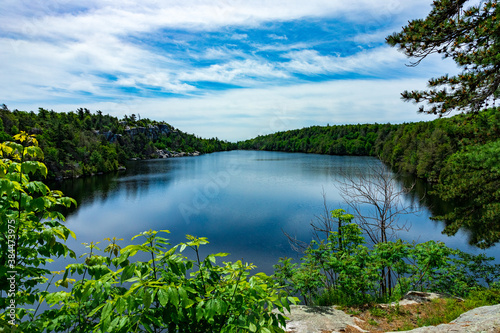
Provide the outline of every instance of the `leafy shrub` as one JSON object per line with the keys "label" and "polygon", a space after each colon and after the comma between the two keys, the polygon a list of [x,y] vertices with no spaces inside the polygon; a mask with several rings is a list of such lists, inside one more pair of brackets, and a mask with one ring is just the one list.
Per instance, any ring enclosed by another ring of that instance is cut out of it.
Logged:
{"label": "leafy shrub", "polygon": [[47,279],[43,276],[51,273],[43,266],[51,261],[50,257],[68,256],[75,257],[75,253],[62,243],[70,236],[75,237],[74,233],[64,226],[60,221],[64,221],[64,216],[58,212],[58,207],[68,207],[76,203],[73,199],[67,198],[59,191],[51,191],[43,182],[30,180],[30,176],[38,175],[47,176],[47,168],[39,160],[43,159],[43,154],[35,138],[23,132],[13,137],[21,143],[5,142],[0,144],[0,261],[0,289],[2,296],[0,300],[0,326],[8,326],[16,321],[33,319],[34,314],[24,308],[37,302],[41,292],[39,284]]}
{"label": "leafy shrub", "polygon": [[[299,294],[307,304],[332,305],[356,305],[379,301],[397,300],[410,290],[430,291],[465,297],[474,292],[485,292],[486,287],[494,288],[487,293],[494,299],[495,295],[495,286],[499,284],[500,265],[489,264],[495,258],[489,258],[482,254],[474,255],[450,248],[441,242],[430,241],[420,244],[410,243],[400,240],[375,244],[371,249],[366,246],[360,229],[356,224],[349,223],[353,215],[341,213],[346,223],[342,224],[337,232],[331,232],[325,240],[319,241],[313,240],[305,251],[300,264],[293,263],[290,258],[281,258],[279,264],[275,265],[275,278],[280,284],[288,286],[284,289],[291,294]],[[385,271],[390,274],[392,283],[389,290],[383,291],[381,278]],[[339,209],[331,213],[338,217]]]}
{"label": "leafy shrub", "polygon": [[[145,231],[134,237],[143,237],[144,243],[137,245],[129,245],[122,249],[117,243],[117,238],[106,239],[109,243],[102,254],[97,243],[84,244],[90,251],[82,256],[85,261],[68,265],[65,271],[55,272],[64,276],[55,283],[56,291],[48,292],[52,280],[41,290],[50,273],[44,266],[53,257],[64,256],[77,257],[63,242],[71,235],[76,238],[75,234],[63,225],[64,216],[57,211],[57,207],[68,207],[76,202],[57,191],[52,191],[40,181],[30,181],[29,176],[35,174],[47,175],[47,167],[38,160],[44,158],[35,137],[22,133],[13,137],[21,143],[1,142],[0,179],[0,210],[1,222],[0,272],[2,277],[14,272],[12,280],[2,279],[0,285],[2,296],[0,303],[0,329],[15,332],[144,332],[233,332],[238,331],[261,332],[283,332],[281,327],[286,323],[283,313],[297,299],[288,296],[272,278],[261,273],[251,276],[249,272],[254,266],[240,262],[217,265],[216,259],[227,255],[223,253],[209,255],[201,261],[199,257],[199,246],[209,243],[206,239],[189,236],[187,242],[172,246],[156,231]],[[181,253],[189,247],[196,253],[196,260],[190,260]],[[39,305],[45,301],[52,308],[38,314]],[[145,261],[133,260],[140,252],[152,259]],[[273,312],[276,307],[281,313]]]}
{"label": "leafy shrub", "polygon": [[[144,244],[130,245],[120,250],[113,240],[104,251],[110,254],[105,256],[96,253],[98,244],[88,244],[90,252],[85,255],[85,263],[69,265],[58,285],[67,285],[73,281],[67,277],[76,273],[83,277],[77,281],[70,292],[61,291],[46,294],[45,298],[51,306],[58,305],[57,309],[44,312],[34,323],[37,328],[51,331],[90,332],[134,332],[138,331],[159,332],[234,332],[240,330],[255,332],[282,332],[280,325],[286,324],[283,314],[271,312],[275,308],[283,312],[295,299],[287,296],[271,278],[262,273],[250,277],[249,272],[254,266],[239,262],[216,266],[216,259],[227,255],[223,253],[209,255],[203,260],[190,260],[181,254],[188,247],[195,251],[197,259],[199,254],[199,246],[208,243],[207,239],[187,236],[188,242],[170,247],[167,240],[156,231],[148,230],[134,237],[144,237]],[[131,262],[131,258],[142,252],[148,254],[151,260]]]}

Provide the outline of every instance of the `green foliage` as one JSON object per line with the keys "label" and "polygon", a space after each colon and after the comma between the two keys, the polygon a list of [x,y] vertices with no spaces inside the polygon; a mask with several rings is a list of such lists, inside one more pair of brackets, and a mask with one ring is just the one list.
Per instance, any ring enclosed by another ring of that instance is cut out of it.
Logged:
{"label": "green foliage", "polygon": [[[275,307],[282,312],[297,301],[279,290],[279,286],[262,272],[250,277],[249,272],[254,266],[239,261],[234,263],[226,262],[223,266],[216,265],[216,259],[228,255],[223,253],[209,255],[203,260],[199,260],[199,247],[209,242],[205,239],[187,235],[188,241],[171,247],[166,238],[159,236],[160,232],[149,230],[132,237],[145,239],[143,243],[120,248],[116,243],[117,239],[106,239],[110,242],[104,251],[108,256],[98,254],[98,243],[87,244],[90,253],[84,254],[84,263],[70,264],[57,284],[64,287],[73,282],[72,290],[44,293],[43,297],[54,309],[45,311],[31,322],[19,324],[25,329],[61,332],[149,332],[234,332],[238,331],[261,332],[282,332],[280,325],[284,325],[285,317],[280,313],[271,313]],[[195,252],[197,259],[192,261],[182,254],[187,247]],[[147,261],[131,260],[142,253],[151,258]],[[75,280],[67,277],[77,274]]]}
{"label": "green foliage", "polygon": [[[248,149],[340,155],[365,155],[378,157],[395,169],[415,174],[419,177],[432,181],[437,181],[443,167],[447,164],[446,160],[454,153],[472,145],[484,144],[496,140],[500,137],[500,114],[497,108],[492,108],[478,114],[472,115],[458,115],[451,118],[443,118],[428,122],[405,123],[400,125],[378,124],[327,126],[326,127],[314,126],[297,130],[286,131],[258,137],[238,143],[238,149]],[[302,144],[308,140],[311,144]]]}
{"label": "green foliage", "polygon": [[471,292],[467,300],[471,302],[475,302],[477,304],[474,304],[475,307],[480,306],[500,304],[500,288],[494,288],[490,289],[483,289]]}
{"label": "green foliage", "polygon": [[[69,178],[115,171],[130,158],[146,158],[157,157],[156,152],[157,148],[188,152],[198,151],[204,153],[233,149],[233,144],[215,138],[209,139],[202,139],[172,128],[169,124],[156,122],[149,119],[141,119],[125,116],[123,121],[109,115],[103,115],[100,110],[93,114],[87,109],[80,108],[76,112],[58,113],[40,108],[37,113],[15,110],[11,112],[5,105],[0,110],[0,142],[7,141],[20,130],[29,133],[36,133],[41,147],[46,156],[45,161],[48,171],[48,178]],[[158,125],[162,128],[160,132]]]}
{"label": "green foliage", "polygon": [[393,125],[368,124],[362,125],[327,126],[326,127],[314,126],[297,130],[286,131],[258,137],[238,143],[238,149],[249,149],[294,152],[314,153],[336,155],[376,155],[376,148],[377,142],[381,142],[385,132],[389,129],[396,127]]}
{"label": "green foliage", "polygon": [[452,58],[457,65],[463,69],[461,73],[455,76],[444,75],[440,77],[429,80],[430,91],[406,91],[402,94],[404,101],[425,102],[432,105],[431,109],[425,110],[424,106],[420,106],[420,112],[443,115],[453,110],[463,110],[467,112],[476,112],[487,106],[491,101],[500,98],[499,80],[500,68],[500,59],[498,55],[500,51],[499,37],[500,25],[500,9],[497,4],[497,0],[482,1],[467,8],[463,7],[468,0],[453,1],[449,0],[433,1],[432,10],[425,19],[412,20],[400,33],[395,33],[387,38],[387,42],[392,46],[398,46],[407,56],[417,58],[413,65],[417,65],[427,56],[433,53],[443,54],[444,58]]}
{"label": "green foliage", "polygon": [[482,248],[490,247],[500,240],[500,226],[498,222],[500,218],[500,140],[480,146],[473,146],[463,151],[455,153],[450,157],[435,189],[438,194],[445,200],[455,203],[455,207],[453,211],[435,218],[448,222],[444,232],[449,235],[454,235],[462,226],[472,231],[471,243]]}
{"label": "green foliage", "polygon": [[[356,305],[383,300],[397,300],[409,290],[434,291],[464,297],[474,292],[483,290],[487,287],[493,287],[500,282],[500,265],[489,264],[495,258],[488,258],[483,255],[472,255],[446,247],[443,243],[431,241],[419,244],[411,243],[400,240],[375,244],[371,249],[365,246],[361,231],[356,224],[342,224],[338,232],[333,232],[322,242],[312,241],[301,260],[300,265],[292,263],[290,258],[281,258],[278,265],[275,265],[275,277],[279,283],[287,286],[286,290],[292,294],[299,293],[307,304],[316,303],[320,305]],[[383,284],[380,273],[385,271],[392,275],[394,284],[388,286]],[[353,217],[346,214],[342,214],[348,221]]]}
{"label": "green foliage", "polygon": [[[369,265],[371,259],[365,246],[361,231],[357,225],[350,222],[353,216],[340,209],[332,212],[337,218],[341,217],[344,223],[340,227],[338,232],[331,232],[327,239],[320,242],[313,240],[301,259],[301,265],[292,264],[290,258],[281,258],[278,265],[275,265],[275,277],[279,283],[289,286],[288,291],[292,293],[299,293],[303,298],[306,304],[311,304],[323,291],[328,290],[327,300],[345,304],[363,302],[370,298],[368,291],[373,289],[374,282],[377,278],[374,266]],[[325,297],[319,303],[324,303]]]}
{"label": "green foliage", "polygon": [[[52,260],[51,257],[68,256],[75,257],[75,253],[62,243],[70,236],[75,237],[75,234],[63,225],[64,217],[57,209],[64,207],[69,207],[76,202],[72,199],[66,197],[59,191],[51,191],[43,182],[30,180],[34,175],[47,176],[47,168],[39,160],[43,158],[43,153],[38,146],[38,142],[34,137],[22,132],[13,137],[20,143],[12,142],[5,142],[0,144],[0,214],[1,221],[0,228],[0,276],[5,277],[15,276],[15,283],[11,283],[4,277],[0,282],[0,290],[2,294],[0,301],[0,324],[5,327],[8,322],[17,322],[21,320],[31,320],[35,314],[21,307],[38,302],[40,294],[39,284],[45,280],[45,275],[51,272],[43,266]],[[11,312],[9,307],[15,299],[16,310]]]}

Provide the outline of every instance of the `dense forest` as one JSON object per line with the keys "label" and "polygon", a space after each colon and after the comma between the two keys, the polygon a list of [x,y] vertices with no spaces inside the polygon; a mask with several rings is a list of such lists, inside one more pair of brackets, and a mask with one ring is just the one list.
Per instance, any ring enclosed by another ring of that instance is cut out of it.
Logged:
{"label": "dense forest", "polygon": [[0,142],[12,141],[12,136],[21,131],[31,134],[35,134],[44,153],[45,157],[44,161],[49,171],[48,178],[60,178],[75,177],[103,172],[115,171],[130,158],[153,158],[158,157],[158,150],[191,153],[197,152],[204,153],[233,149],[234,145],[216,138],[208,139],[202,139],[192,134],[188,134],[176,129],[169,124],[139,117],[134,114],[126,115],[121,119],[108,115],[104,115],[100,110],[94,113],[84,107],[67,113],[50,111],[40,107],[37,113],[17,110],[10,111],[5,104],[0,109]]}
{"label": "dense forest", "polygon": [[446,233],[453,234],[462,226],[475,231],[471,242],[481,247],[489,247],[500,239],[500,228],[497,222],[500,218],[500,145],[500,116],[499,109],[494,107],[477,113],[461,114],[448,118],[440,118],[426,122],[406,123],[397,125],[385,124],[374,124],[327,126],[315,126],[257,137],[237,144],[239,149],[247,149],[344,155],[367,155],[377,157],[398,171],[411,173],[434,184],[434,193],[440,198],[453,204],[453,210],[435,218],[447,221]]}
{"label": "dense forest", "polygon": [[492,108],[476,114],[459,115],[449,118],[440,118],[433,121],[397,124],[367,124],[324,126],[314,126],[306,128],[279,132],[258,137],[238,143],[238,149],[245,149],[342,155],[376,156],[396,169],[414,174],[431,182],[436,182],[444,165],[447,157],[472,145],[480,145],[497,140],[500,136],[500,115],[497,108]]}

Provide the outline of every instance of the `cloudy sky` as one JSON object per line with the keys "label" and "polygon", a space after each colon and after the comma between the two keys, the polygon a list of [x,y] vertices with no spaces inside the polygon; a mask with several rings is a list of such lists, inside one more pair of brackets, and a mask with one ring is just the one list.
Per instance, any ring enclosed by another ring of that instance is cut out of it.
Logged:
{"label": "cloudy sky", "polygon": [[206,137],[217,137],[231,141],[246,139],[262,134],[314,125],[385,122],[398,123],[433,118],[416,114],[417,106],[400,101],[400,93],[406,89],[424,88],[428,78],[456,70],[453,64],[436,57],[427,59],[414,69],[404,65],[410,62],[403,54],[385,44],[385,36],[397,31],[411,19],[425,17],[430,10],[431,0],[184,0],[78,0],[3,0],[0,15],[0,103],[4,103],[11,109],[36,110],[40,107],[57,111],[69,111],[84,107],[120,117],[134,113],[157,120],[163,120],[184,131]]}

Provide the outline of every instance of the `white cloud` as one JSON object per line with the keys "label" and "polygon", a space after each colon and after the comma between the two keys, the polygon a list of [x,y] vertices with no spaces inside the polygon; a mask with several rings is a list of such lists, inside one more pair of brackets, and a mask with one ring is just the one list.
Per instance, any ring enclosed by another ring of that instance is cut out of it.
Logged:
{"label": "white cloud", "polygon": [[299,43],[283,44],[264,44],[254,43],[253,46],[254,47],[260,51],[288,51],[300,49],[308,49],[314,47],[316,43],[312,43],[298,42]]}
{"label": "white cloud", "polygon": [[[395,0],[382,2],[374,0],[354,0],[350,1],[334,0],[318,0],[305,2],[301,0],[251,1],[236,0],[202,1],[198,0],[172,1],[100,1],[89,2],[85,11],[60,14],[57,9],[81,6],[81,2],[68,1],[65,6],[58,6],[58,1],[54,0],[38,10],[37,16],[31,13],[23,18],[11,13],[28,12],[11,1],[1,17],[4,31],[22,33],[31,37],[68,38],[84,39],[89,36],[98,35],[125,35],[129,33],[150,32],[165,27],[212,30],[227,26],[254,26],[266,21],[287,21],[300,19],[306,17],[328,17],[341,16],[346,19],[361,21],[372,20],[381,22],[389,17],[399,15],[404,12],[428,10],[428,5],[417,0],[409,1]],[[54,9],[48,4],[53,4]]]}
{"label": "white cloud", "polygon": [[132,87],[136,87],[142,85],[161,88],[164,92],[181,93],[185,93],[190,92],[196,89],[194,86],[181,82],[173,77],[167,73],[159,72],[155,72],[153,73],[149,73],[145,75],[137,75],[133,77],[120,78],[116,83],[120,85]]}
{"label": "white cloud", "polygon": [[320,55],[316,50],[308,50],[292,51],[283,56],[290,59],[290,61],[282,64],[283,67],[293,72],[308,74],[318,74],[341,73],[349,72],[364,73],[375,73],[389,65],[401,64],[406,59],[404,55],[391,48],[385,46],[371,50],[359,52],[351,56],[340,56]]}
{"label": "white cloud", "polygon": [[246,34],[232,34],[230,38],[236,40],[244,40],[248,38],[248,35]]}
{"label": "white cloud", "polygon": [[288,40],[287,36],[285,35],[281,36],[274,34],[268,34],[267,36],[272,39],[279,40]]}
{"label": "white cloud", "polygon": [[381,43],[385,42],[385,38],[390,35],[396,31],[397,30],[392,27],[387,29],[379,30],[373,32],[361,33],[354,36],[351,40],[357,43],[365,44],[374,43]]}
{"label": "white cloud", "polygon": [[[5,94],[19,98],[38,98],[42,100],[59,95],[63,90],[65,95],[73,90],[78,91],[86,87],[86,91],[102,96],[114,96],[114,91],[107,89],[105,90],[99,87],[109,87],[115,85],[99,75],[105,74],[117,75],[124,79],[138,83],[156,85],[170,91],[178,92],[193,90],[186,85],[175,80],[168,81],[160,73],[167,68],[183,69],[183,64],[164,55],[156,54],[131,44],[125,43],[112,36],[91,37],[82,42],[75,42],[53,43],[41,41],[15,41],[4,38],[0,40],[0,62],[10,65],[4,69],[4,75],[10,79],[0,81],[0,87]],[[50,90],[40,90],[39,87],[50,87]]]}
{"label": "white cloud", "polygon": [[257,81],[263,78],[287,78],[290,76],[284,71],[278,69],[271,63],[250,59],[240,61],[236,60],[221,65],[217,64],[204,68],[195,69],[191,71],[183,73],[179,73],[178,78],[183,81],[206,81],[228,83],[238,84],[239,83],[249,83],[248,77],[252,77],[257,79]]}

